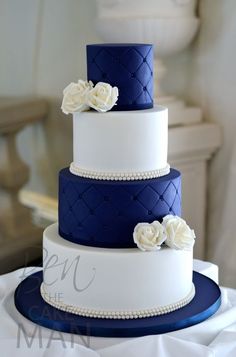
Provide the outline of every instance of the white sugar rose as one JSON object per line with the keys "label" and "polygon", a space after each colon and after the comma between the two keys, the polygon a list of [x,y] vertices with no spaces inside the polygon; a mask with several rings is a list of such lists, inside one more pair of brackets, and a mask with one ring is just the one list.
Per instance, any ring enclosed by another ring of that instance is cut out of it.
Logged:
{"label": "white sugar rose", "polygon": [[140,250],[144,251],[150,251],[157,250],[161,248],[161,244],[165,241],[166,237],[166,234],[165,229],[161,223],[157,221],[155,221],[150,224],[148,223],[141,223],[137,224],[134,230],[133,237],[134,241],[137,245]]}
{"label": "white sugar rose", "polygon": [[76,83],[72,82],[64,89],[63,94],[63,99],[61,108],[63,112],[63,113],[67,114],[82,111],[87,109],[87,97],[88,93],[91,89],[93,87],[93,83],[91,81],[87,82],[87,81],[80,80]]}
{"label": "white sugar rose", "polygon": [[90,107],[100,112],[104,112],[108,111],[116,104],[118,97],[118,88],[116,87],[112,87],[109,83],[100,82],[95,85],[95,87],[90,90],[88,94],[88,98],[87,103]]}
{"label": "white sugar rose", "polygon": [[177,249],[180,250],[190,250],[192,249],[195,242],[195,238],[196,238],[194,231],[187,224],[183,219],[177,216],[170,215],[166,215],[163,219],[162,225],[164,226],[166,231],[167,237],[165,243],[167,245],[171,248]]}

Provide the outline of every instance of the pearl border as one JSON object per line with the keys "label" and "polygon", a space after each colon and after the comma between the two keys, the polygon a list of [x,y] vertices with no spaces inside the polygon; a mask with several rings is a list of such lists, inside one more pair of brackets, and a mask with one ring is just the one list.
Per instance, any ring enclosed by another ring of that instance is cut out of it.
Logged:
{"label": "pearl border", "polygon": [[41,295],[44,300],[50,305],[60,310],[74,314],[86,317],[96,318],[113,319],[133,319],[151,317],[164,314],[169,313],[176,310],[181,308],[188,304],[193,298],[195,295],[195,288],[193,283],[192,288],[189,294],[183,299],[173,304],[166,305],[151,309],[132,311],[114,311],[98,310],[83,308],[79,308],[78,306],[68,305],[62,302],[57,302],[51,298],[49,294],[46,292],[45,287],[43,282],[40,288]]}
{"label": "pearl border", "polygon": [[95,179],[100,180],[113,180],[122,181],[143,180],[155,178],[156,178],[169,174],[170,170],[170,166],[168,163],[165,168],[160,169],[156,170],[140,172],[99,172],[87,170],[80,168],[73,162],[70,165],[70,172],[75,175],[87,178]]}

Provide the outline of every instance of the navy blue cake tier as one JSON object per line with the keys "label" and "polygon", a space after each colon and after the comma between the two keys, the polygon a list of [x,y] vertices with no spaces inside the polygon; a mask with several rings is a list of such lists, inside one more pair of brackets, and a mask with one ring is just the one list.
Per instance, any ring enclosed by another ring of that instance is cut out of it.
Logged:
{"label": "navy blue cake tier", "polygon": [[92,81],[95,84],[99,82],[106,82],[113,86],[117,86],[119,90],[119,96],[117,105],[112,108],[112,110],[135,110],[153,108],[153,50],[152,45],[148,44],[94,44],[92,45],[87,45],[87,79]]}
{"label": "navy blue cake tier", "polygon": [[111,248],[127,248],[136,246],[133,240],[133,230],[137,223],[144,222],[151,222],[155,220],[162,221],[162,218],[168,214],[181,216],[181,174],[177,170],[171,169],[170,174],[157,178],[148,180],[128,181],[111,181],[97,180],[84,178],[71,174],[67,167],[59,172],[59,234],[64,238],[75,243],[89,246]]}

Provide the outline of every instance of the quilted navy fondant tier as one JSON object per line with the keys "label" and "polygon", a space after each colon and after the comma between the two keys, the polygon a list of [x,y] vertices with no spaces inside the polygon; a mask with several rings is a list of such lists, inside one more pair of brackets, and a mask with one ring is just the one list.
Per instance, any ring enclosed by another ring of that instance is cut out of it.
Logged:
{"label": "quilted navy fondant tier", "polygon": [[95,84],[98,82],[107,82],[113,86],[117,86],[119,90],[119,95],[117,105],[111,110],[128,110],[147,109],[153,107],[153,52],[152,45],[148,44],[96,44],[92,45],[87,45],[87,78]]}
{"label": "quilted navy fondant tier", "polygon": [[84,178],[71,174],[68,168],[59,171],[59,234],[64,238],[75,243],[91,246],[113,248],[122,248],[135,247],[133,240],[133,230],[137,223],[144,222],[151,222],[155,220],[162,221],[162,218],[168,214],[181,216],[181,174],[177,170],[171,169],[170,174],[155,179],[134,181],[102,181]]}

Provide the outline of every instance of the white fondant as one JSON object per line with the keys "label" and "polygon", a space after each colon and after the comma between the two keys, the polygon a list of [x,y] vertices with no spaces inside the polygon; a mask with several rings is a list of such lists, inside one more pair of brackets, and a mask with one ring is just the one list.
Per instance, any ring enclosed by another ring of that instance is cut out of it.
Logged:
{"label": "white fondant", "polygon": [[193,298],[195,294],[195,288],[193,283],[192,285],[192,289],[189,295],[185,298],[173,304],[162,306],[157,308],[151,309],[128,311],[117,311],[97,310],[84,308],[80,308],[76,306],[66,304],[62,302],[58,302],[48,294],[43,283],[42,282],[40,289],[41,295],[46,302],[56,308],[67,312],[87,317],[99,318],[118,319],[129,319],[150,317],[165,314],[176,310],[183,307],[189,303]]}
{"label": "white fondant", "polygon": [[70,166],[70,172],[75,175],[88,178],[100,180],[115,180],[119,181],[138,180],[143,180],[155,178],[169,174],[170,170],[170,166],[168,163],[167,165],[164,169],[160,170],[151,171],[137,172],[124,172],[120,173],[106,172],[100,172],[84,170],[79,168],[73,163],[71,163]]}
{"label": "white fondant", "polygon": [[43,242],[44,250],[44,288],[51,300],[61,304],[71,305],[84,311],[113,311],[117,312],[132,311],[141,311],[161,308],[178,303],[190,296],[192,289],[192,251],[175,250],[164,246],[160,251],[150,252],[143,252],[137,248],[125,249],[111,249],[88,247],[72,243],[60,237],[58,233],[58,225],[54,224],[45,229]]}
{"label": "white fondant", "polygon": [[167,164],[168,126],[168,110],[162,106],[157,106],[151,109],[132,111],[115,111],[107,113],[99,113],[92,111],[73,114],[73,162],[75,166],[83,170],[97,172],[103,172],[127,173],[160,170],[166,168]]}

